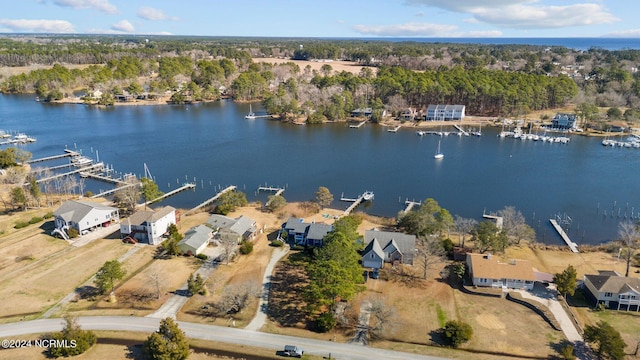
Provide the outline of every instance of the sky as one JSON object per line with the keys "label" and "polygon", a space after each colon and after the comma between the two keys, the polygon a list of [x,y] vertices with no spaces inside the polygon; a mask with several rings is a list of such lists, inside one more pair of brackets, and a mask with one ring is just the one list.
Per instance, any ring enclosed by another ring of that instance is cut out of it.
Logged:
{"label": "sky", "polygon": [[0,33],[123,34],[274,37],[334,37],[355,38],[378,37],[418,37],[422,38],[463,37],[616,37],[640,38],[640,8],[638,0],[324,0],[320,1],[304,0],[15,0],[0,0]]}

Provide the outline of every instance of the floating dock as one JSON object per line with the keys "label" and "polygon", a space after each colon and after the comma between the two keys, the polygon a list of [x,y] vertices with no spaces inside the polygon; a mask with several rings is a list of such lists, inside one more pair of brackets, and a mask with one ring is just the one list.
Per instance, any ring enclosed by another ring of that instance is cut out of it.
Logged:
{"label": "floating dock", "polygon": [[357,124],[355,124],[349,125],[349,128],[359,128],[363,126],[367,121],[366,120],[361,122]]}
{"label": "floating dock", "polygon": [[343,196],[341,196],[341,201],[352,202],[353,202],[343,213],[344,217],[350,214],[354,209],[364,201],[368,201],[372,200],[374,196],[373,192],[369,191],[366,191],[357,198],[346,198]]}
{"label": "floating dock", "polygon": [[184,215],[186,215],[199,209],[208,205],[208,204],[212,203],[225,193],[232,191],[236,189],[236,185],[231,185],[221,191],[211,198],[201,203],[200,204],[184,213]]}
{"label": "floating dock", "polygon": [[387,132],[395,133],[402,127],[399,125],[394,128],[387,129]]}
{"label": "floating dock", "polygon": [[564,241],[569,247],[573,253],[578,253],[577,244],[571,241],[569,237],[555,219],[549,219],[550,222],[561,237]]}

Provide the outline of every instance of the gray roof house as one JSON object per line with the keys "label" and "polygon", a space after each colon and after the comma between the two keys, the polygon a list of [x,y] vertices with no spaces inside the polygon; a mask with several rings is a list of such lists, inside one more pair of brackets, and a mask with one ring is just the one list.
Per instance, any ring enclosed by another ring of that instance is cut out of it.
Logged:
{"label": "gray roof house", "polygon": [[105,227],[110,225],[119,221],[119,216],[118,209],[94,202],[75,200],[68,200],[54,211],[55,224],[55,228],[54,232],[60,234],[63,238],[68,239],[66,231],[70,228],[76,229],[81,236],[88,231],[100,227]]}
{"label": "gray roof house", "polygon": [[[363,266],[377,268],[373,266],[365,266],[365,261],[369,264],[373,264],[376,257],[382,257],[384,262],[391,263],[399,263],[413,265],[416,238],[415,236],[398,232],[393,232],[373,230],[369,230],[365,232],[364,241],[366,245],[363,255]],[[373,253],[375,256],[371,257]]]}
{"label": "gray roof house", "polygon": [[640,278],[624,277],[614,271],[599,271],[598,275],[586,274],[584,277],[582,286],[586,297],[595,305],[602,303],[610,309],[622,310],[628,310],[635,307],[635,311],[640,311]]}
{"label": "gray roof house", "polygon": [[384,264],[385,254],[380,245],[379,241],[370,241],[365,248],[363,254],[362,259],[362,263],[363,267],[368,268],[378,269],[382,268]]}
{"label": "gray roof house", "polygon": [[138,241],[147,243],[151,245],[156,245],[162,242],[162,235],[167,231],[169,224],[176,224],[176,209],[170,206],[166,206],[156,210],[138,211],[129,217],[123,220],[120,225],[121,236],[125,237],[129,236]]}
{"label": "gray roof house", "polygon": [[290,217],[287,222],[283,225],[283,229],[287,232],[288,236],[287,240],[297,245],[318,246],[323,246],[323,239],[325,235],[333,230],[333,226],[322,223],[308,223],[303,221],[303,219],[299,219],[294,217]]}
{"label": "gray roof house", "polygon": [[184,238],[178,243],[178,247],[183,254],[192,255],[197,255],[201,253],[206,248],[210,241],[212,237],[213,232],[211,228],[205,225],[199,225],[188,230],[185,234]]}
{"label": "gray roof house", "polygon": [[243,215],[235,219],[225,216],[215,214],[210,216],[206,223],[215,230],[217,238],[226,237],[230,237],[237,238],[238,242],[239,242],[253,238],[256,234],[257,228],[256,222],[252,219]]}

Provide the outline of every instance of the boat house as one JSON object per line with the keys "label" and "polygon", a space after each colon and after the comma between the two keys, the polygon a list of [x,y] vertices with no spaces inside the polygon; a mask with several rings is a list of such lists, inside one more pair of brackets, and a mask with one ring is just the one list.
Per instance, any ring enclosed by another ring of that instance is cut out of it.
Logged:
{"label": "boat house", "polygon": [[442,105],[440,104],[436,105],[432,104],[428,106],[425,119],[428,121],[444,121],[459,120],[463,120],[465,116],[465,105]]}

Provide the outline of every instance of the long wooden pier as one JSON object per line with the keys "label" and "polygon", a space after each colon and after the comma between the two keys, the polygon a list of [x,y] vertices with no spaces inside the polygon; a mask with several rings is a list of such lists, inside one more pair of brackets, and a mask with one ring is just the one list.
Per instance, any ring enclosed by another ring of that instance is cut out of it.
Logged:
{"label": "long wooden pier", "polygon": [[[44,168],[44,170],[48,170],[52,171],[66,168],[74,166],[74,164],[72,163],[67,163],[69,164],[64,164],[56,166]],[[43,170],[43,168],[39,168],[35,167],[37,168],[32,168],[30,172],[32,173],[36,173],[42,170]]]}
{"label": "long wooden pier", "polygon": [[92,196],[89,198],[97,198],[112,194],[119,190],[127,188],[134,186],[142,186],[142,185],[141,181],[140,183],[131,183],[121,186],[115,188],[110,190],[108,190]]}
{"label": "long wooden pier", "polygon": [[90,172],[82,172],[80,175],[83,177],[95,179],[96,180],[100,180],[105,182],[112,183],[118,185],[123,185],[128,184],[126,181],[116,178],[108,176],[105,176],[97,174]]}
{"label": "long wooden pier", "polygon": [[406,201],[405,199],[405,209],[402,211],[405,213],[409,213],[407,212],[411,211],[414,206],[420,206],[421,204],[421,202],[411,201],[407,199]]}
{"label": "long wooden pier", "polygon": [[549,219],[550,222],[561,237],[564,241],[569,247],[573,253],[578,253],[577,244],[571,241],[569,237],[555,219]]}
{"label": "long wooden pier", "polygon": [[363,126],[367,121],[366,120],[361,122],[357,124],[355,124],[349,125],[349,128],[359,128]]}
{"label": "long wooden pier", "polygon": [[93,165],[81,168],[64,173],[54,175],[44,178],[35,180],[37,184],[38,183],[49,181],[54,179],[71,175],[76,174],[82,172],[89,172],[93,170],[102,169],[105,165],[101,162]]}
{"label": "long wooden pier", "polygon": [[195,188],[197,184],[193,183],[185,183],[184,185],[159,197],[155,199],[151,200],[148,201],[144,203],[138,204],[139,208],[141,206],[146,206],[176,194],[182,191],[189,189]]}
{"label": "long wooden pier", "polygon": [[80,153],[70,150],[65,149],[65,153],[59,155],[55,155],[36,159],[33,159],[25,162],[26,164],[30,164],[40,162],[48,161],[62,158],[69,157],[79,156],[81,154]]}
{"label": "long wooden pier", "polygon": [[212,203],[216,200],[222,195],[237,188],[235,185],[231,185],[224,189],[219,192],[214,196],[201,203],[195,207],[187,211],[184,215],[186,215],[197,210],[206,206],[211,203]]}
{"label": "long wooden pier", "polygon": [[[258,192],[262,191],[269,192],[274,192],[274,197],[276,196],[280,196],[285,190],[285,188],[276,187],[270,186],[264,185],[266,186],[259,186],[258,188]],[[270,202],[272,198],[266,202],[265,206],[269,205]]]}
{"label": "long wooden pier", "polygon": [[347,198],[342,195],[341,197],[341,201],[353,202],[343,213],[344,217],[345,216],[349,215],[352,211],[364,201],[368,201],[373,199],[373,193],[368,191],[363,192],[361,195],[354,199],[352,198]]}

